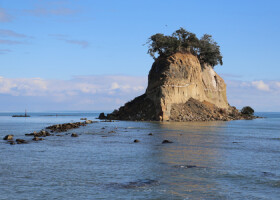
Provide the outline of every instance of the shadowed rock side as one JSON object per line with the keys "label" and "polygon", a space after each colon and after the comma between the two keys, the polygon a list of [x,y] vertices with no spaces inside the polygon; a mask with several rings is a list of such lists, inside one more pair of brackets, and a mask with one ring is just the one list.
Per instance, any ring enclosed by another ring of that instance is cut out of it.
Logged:
{"label": "shadowed rock side", "polygon": [[256,117],[241,115],[235,107],[231,107],[228,103],[226,93],[226,85],[223,79],[215,72],[211,66],[199,62],[198,58],[190,53],[177,53],[166,58],[164,57],[159,57],[153,64],[148,77],[148,86],[144,94],[127,103],[119,109],[119,110],[107,115],[107,119],[131,120],[174,121],[198,121],[221,120],[251,119]]}
{"label": "shadowed rock side", "polygon": [[149,120],[156,121],[157,119],[156,110],[154,102],[149,98],[148,98],[146,94],[144,94],[140,96],[135,98],[134,100],[127,103],[123,106],[119,108],[119,110],[107,115],[106,119],[111,119],[111,120],[115,119],[122,120],[130,120],[134,121],[136,120],[141,121],[139,120],[151,121]]}

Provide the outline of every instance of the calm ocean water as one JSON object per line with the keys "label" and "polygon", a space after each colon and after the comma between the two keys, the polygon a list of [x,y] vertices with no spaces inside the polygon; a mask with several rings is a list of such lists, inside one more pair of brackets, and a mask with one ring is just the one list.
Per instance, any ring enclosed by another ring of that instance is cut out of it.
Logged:
{"label": "calm ocean water", "polygon": [[[69,131],[81,134],[78,138],[73,138],[69,135],[46,137],[44,141],[32,142],[28,144],[10,145],[1,139],[0,144],[0,199],[91,199],[280,199],[280,113],[257,113],[257,115],[267,117],[262,119],[224,122],[183,123],[159,122],[100,122]],[[53,124],[80,121],[81,116],[93,120],[98,116],[94,113],[61,113],[57,116],[53,113],[30,113],[31,118],[11,118],[12,113],[0,113],[0,138],[8,134],[13,134],[15,138],[32,139],[23,134],[41,130],[45,127]],[[160,144],[165,138],[174,142],[170,144]],[[139,139],[140,143],[133,143],[134,139]]]}

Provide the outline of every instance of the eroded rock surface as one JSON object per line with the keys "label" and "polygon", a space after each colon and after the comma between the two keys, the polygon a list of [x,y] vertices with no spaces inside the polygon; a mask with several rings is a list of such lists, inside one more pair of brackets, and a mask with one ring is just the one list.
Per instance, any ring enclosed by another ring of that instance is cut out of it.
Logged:
{"label": "eroded rock surface", "polygon": [[[242,116],[236,108],[229,105],[227,100],[226,91],[226,85],[223,79],[215,72],[211,66],[199,62],[198,58],[190,53],[177,53],[167,58],[159,57],[153,64],[148,77],[148,86],[144,94],[127,103],[116,111],[106,116],[106,119],[160,121],[198,121],[221,120],[248,119],[255,118],[251,116]],[[104,118],[103,113],[101,118]]]}

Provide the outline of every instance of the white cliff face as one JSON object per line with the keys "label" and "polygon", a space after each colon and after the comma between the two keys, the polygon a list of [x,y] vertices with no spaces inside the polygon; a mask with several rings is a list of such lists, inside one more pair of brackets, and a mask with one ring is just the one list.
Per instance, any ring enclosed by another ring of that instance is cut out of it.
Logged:
{"label": "white cliff face", "polygon": [[204,91],[206,99],[205,100],[210,102],[214,104],[218,107],[223,108],[228,108],[229,106],[227,101],[226,90],[226,85],[223,79],[215,72],[211,66],[206,65],[203,67],[202,74],[202,79],[204,86]]}
{"label": "white cliff face", "polygon": [[229,107],[226,95],[226,85],[221,77],[214,71],[212,67],[207,65],[201,66],[199,61],[196,56],[189,54],[177,53],[165,60],[159,60],[155,62],[149,74],[149,81],[146,93],[147,97],[154,101],[160,120],[169,120],[171,107],[174,104],[186,103],[191,97],[202,102],[206,101],[214,104],[218,107],[227,109]]}
{"label": "white cliff face", "polygon": [[205,81],[205,76],[208,76],[211,81],[209,82],[212,82],[212,86],[215,90],[217,87],[217,83],[218,85],[216,78],[217,80],[216,75],[216,74],[212,67],[206,66],[205,65],[205,69],[202,70],[202,74],[203,78],[202,76],[204,83]]}

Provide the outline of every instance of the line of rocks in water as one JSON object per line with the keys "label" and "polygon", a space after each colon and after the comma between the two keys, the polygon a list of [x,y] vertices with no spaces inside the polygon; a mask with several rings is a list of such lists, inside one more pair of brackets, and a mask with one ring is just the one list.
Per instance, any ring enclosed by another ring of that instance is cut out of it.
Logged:
{"label": "line of rocks in water", "polygon": [[[81,118],[81,120],[86,120],[83,122],[78,122],[70,123],[58,124],[46,127],[46,128],[38,132],[34,131],[33,133],[28,133],[24,135],[27,136],[33,136],[33,141],[38,141],[45,140],[41,137],[53,136],[56,135],[52,133],[55,133],[66,132],[69,130],[78,128],[85,125],[93,123],[98,121],[87,120],[86,118]],[[14,141],[14,135],[7,135],[2,139],[5,140],[9,143],[8,144],[14,145],[15,144],[25,144],[29,142],[23,139],[19,139],[19,138]],[[78,137],[78,134],[72,132],[71,137]],[[50,130],[50,132],[48,131],[46,130]],[[55,136],[59,136],[61,135],[57,135]]]}
{"label": "line of rocks in water", "polygon": [[[28,133],[24,135],[27,136],[33,136],[33,141],[39,141],[44,140],[43,137],[54,136],[63,136],[58,134],[55,135],[54,133],[57,133],[66,132],[69,130],[78,128],[81,126],[85,126],[88,124],[95,123],[98,121],[87,120],[83,122],[66,123],[49,126],[42,130],[38,132],[34,131],[33,133]],[[23,139],[19,139],[19,138],[14,141],[14,135],[7,135],[2,139],[5,140],[11,145],[18,144],[26,144],[29,142]],[[168,140],[164,140],[163,139],[162,144],[170,143],[174,143],[172,141]],[[78,137],[78,134],[72,132],[71,137]],[[134,143],[138,143],[141,141],[135,138]],[[114,122],[111,120],[106,120],[104,121],[100,121],[103,122]],[[110,131],[107,133],[116,133],[116,131]],[[147,134],[152,137],[153,133],[152,133]],[[81,118],[81,120],[85,119],[87,118]],[[105,129],[105,127],[100,128],[103,129]],[[49,130],[51,131],[46,131]]]}
{"label": "line of rocks in water", "polygon": [[51,132],[66,132],[67,130],[79,128],[81,126],[86,126],[86,124],[90,124],[94,122],[91,120],[87,120],[83,122],[68,123],[62,124],[52,125],[45,128],[51,130]]}

